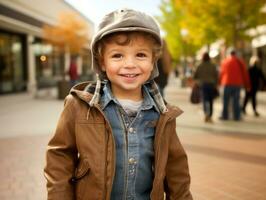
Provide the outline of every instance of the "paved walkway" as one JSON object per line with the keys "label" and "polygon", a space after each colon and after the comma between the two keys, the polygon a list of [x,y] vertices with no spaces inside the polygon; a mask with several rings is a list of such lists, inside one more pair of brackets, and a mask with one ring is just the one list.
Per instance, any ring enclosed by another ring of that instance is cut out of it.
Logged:
{"label": "paved walkway", "polygon": [[[204,124],[200,105],[191,105],[188,101],[189,89],[180,89],[178,80],[171,78],[169,85],[166,90],[166,99],[170,102],[179,106],[186,112],[177,119],[177,130],[180,138],[188,154],[192,181],[191,189],[195,200],[265,200],[266,192],[266,157],[265,153],[266,139],[266,112],[265,103],[259,104],[259,110],[261,114],[260,118],[253,117],[249,106],[247,115],[242,122],[221,122],[217,119],[221,109],[221,104],[219,100],[215,101],[214,124]],[[63,107],[63,102],[49,97],[54,96],[53,91],[46,91],[38,95],[43,98],[35,99],[25,94],[11,95],[0,97],[0,173],[1,177],[0,188],[0,200],[45,200],[46,196],[45,181],[43,177],[43,168],[45,160],[45,151],[46,145],[55,127],[58,116]],[[259,98],[262,103],[266,94],[259,94]]]}
{"label": "paved walkway", "polygon": [[217,99],[214,106],[214,124],[207,124],[203,122],[202,106],[188,103],[190,89],[178,89],[179,82],[175,79],[171,79],[169,85],[166,89],[166,99],[170,102],[179,106],[184,110],[184,114],[177,119],[177,131],[184,146],[188,154],[189,161],[192,180],[191,189],[195,200],[266,200],[266,157],[265,152],[266,140],[266,96],[263,92],[258,95],[259,103],[258,109],[261,114],[260,118],[254,117],[251,108],[251,104],[247,108],[247,115],[243,117],[243,121],[239,122],[231,121],[219,121],[218,118],[221,112],[221,100]]}

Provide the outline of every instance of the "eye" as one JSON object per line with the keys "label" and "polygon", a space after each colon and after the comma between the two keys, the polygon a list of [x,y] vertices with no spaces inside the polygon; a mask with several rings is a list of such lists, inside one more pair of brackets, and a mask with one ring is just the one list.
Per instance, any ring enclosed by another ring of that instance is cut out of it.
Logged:
{"label": "eye", "polygon": [[144,58],[148,56],[144,53],[137,53],[137,57]]}
{"label": "eye", "polygon": [[123,57],[122,54],[117,53],[115,54],[114,54],[110,57],[118,59]]}

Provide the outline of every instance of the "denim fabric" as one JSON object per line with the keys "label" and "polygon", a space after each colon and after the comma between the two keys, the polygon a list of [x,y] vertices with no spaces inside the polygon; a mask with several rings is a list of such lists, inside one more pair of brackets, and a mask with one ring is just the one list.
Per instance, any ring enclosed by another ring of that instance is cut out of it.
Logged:
{"label": "denim fabric", "polygon": [[159,112],[154,102],[147,89],[143,85],[143,93],[144,99],[141,107],[138,112],[136,117],[131,121],[117,100],[112,95],[109,83],[107,83],[103,90],[104,92],[101,98],[101,106],[111,126],[116,145],[116,162],[115,175],[111,195],[111,200],[149,200],[154,176],[153,170],[154,154],[153,144],[154,140],[155,126],[159,116]]}
{"label": "denim fabric", "polygon": [[203,101],[203,108],[205,115],[206,116],[207,116],[211,117],[213,112],[213,101],[215,85],[211,83],[202,83],[201,87],[203,100],[202,103]]}
{"label": "denim fabric", "polygon": [[240,99],[240,93],[241,87],[239,86],[226,86],[224,87],[223,102],[223,109],[221,118],[227,120],[229,117],[228,109],[231,98],[232,100],[233,116],[234,120],[240,120],[241,116]]}

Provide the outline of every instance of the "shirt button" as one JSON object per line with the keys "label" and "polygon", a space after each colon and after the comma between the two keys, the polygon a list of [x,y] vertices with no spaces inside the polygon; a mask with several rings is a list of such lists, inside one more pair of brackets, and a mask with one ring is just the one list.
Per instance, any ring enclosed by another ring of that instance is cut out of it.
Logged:
{"label": "shirt button", "polygon": [[129,133],[133,133],[134,131],[134,130],[131,126],[129,129]]}
{"label": "shirt button", "polygon": [[134,158],[130,158],[129,160],[129,164],[131,164],[135,163],[135,159]]}

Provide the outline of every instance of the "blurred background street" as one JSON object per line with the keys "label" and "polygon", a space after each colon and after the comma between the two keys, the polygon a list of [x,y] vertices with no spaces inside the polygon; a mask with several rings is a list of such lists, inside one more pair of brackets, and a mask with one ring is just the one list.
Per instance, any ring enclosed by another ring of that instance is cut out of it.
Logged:
{"label": "blurred background street", "polygon": [[[259,94],[259,109],[261,117],[255,118],[250,109],[247,110],[248,114],[242,122],[234,122],[234,121],[222,122],[217,119],[221,109],[220,99],[215,102],[214,120],[213,124],[207,124],[203,122],[203,117],[201,105],[192,105],[189,101],[190,88],[180,88],[180,80],[171,75],[169,83],[166,89],[166,98],[169,102],[178,106],[185,111],[177,120],[177,132],[188,154],[192,181],[192,192],[195,200],[201,200],[264,200],[266,195],[266,158],[265,154],[266,138],[266,113],[265,94]],[[1,113],[0,114],[0,174],[2,178],[0,185],[0,200],[46,200],[46,195],[45,180],[43,174],[43,169],[45,162],[45,149],[48,141],[51,136],[56,125],[57,119],[63,107],[63,101],[55,98],[57,90],[52,88],[50,91],[42,91],[42,95],[38,99],[34,99],[30,96],[26,94],[18,94],[8,95],[0,98]]]}

